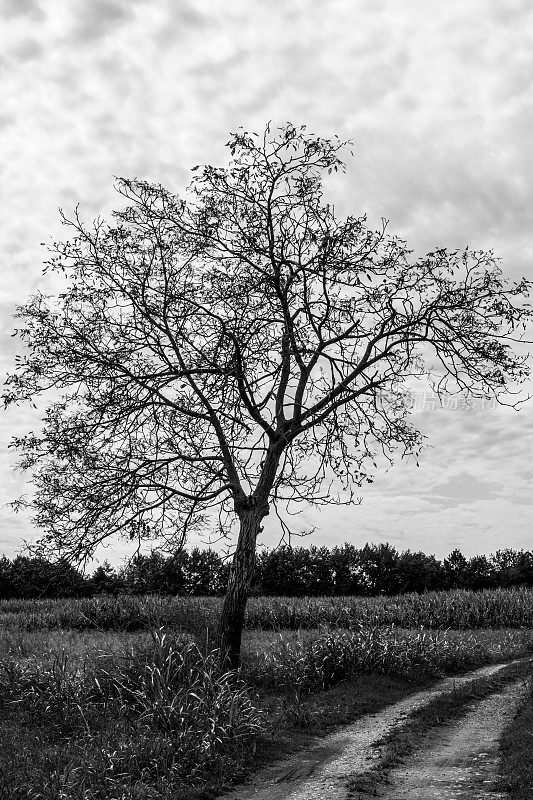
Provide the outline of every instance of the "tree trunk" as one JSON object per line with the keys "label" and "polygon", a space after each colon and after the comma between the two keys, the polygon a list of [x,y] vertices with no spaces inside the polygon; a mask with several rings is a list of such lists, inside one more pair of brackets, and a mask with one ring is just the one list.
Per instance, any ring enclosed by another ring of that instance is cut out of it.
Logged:
{"label": "tree trunk", "polygon": [[240,528],[238,540],[230,570],[227,589],[222,609],[219,631],[219,645],[222,656],[231,669],[237,669],[239,665],[244,616],[255,565],[256,543],[257,537],[261,529],[261,521],[268,511],[255,506],[237,510],[240,521]]}

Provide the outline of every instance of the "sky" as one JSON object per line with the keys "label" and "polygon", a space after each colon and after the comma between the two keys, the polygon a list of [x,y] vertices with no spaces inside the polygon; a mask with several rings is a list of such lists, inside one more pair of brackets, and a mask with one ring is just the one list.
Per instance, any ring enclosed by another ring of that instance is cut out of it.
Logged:
{"label": "sky", "polygon": [[[390,231],[405,238],[417,255],[437,247],[493,249],[510,278],[533,277],[533,137],[533,7],[528,0],[321,0],[190,0],[0,0],[0,196],[0,374],[10,372],[17,346],[12,336],[14,309],[36,290],[53,291],[53,284],[41,274],[45,243],[62,236],[58,208],[70,211],[79,203],[85,220],[107,215],[118,201],[113,192],[113,176],[140,177],[181,192],[195,164],[222,164],[228,159],[224,143],[238,127],[261,131],[267,122],[305,124],[316,133],[353,139],[356,157],[328,188],[338,210],[359,215],[365,211],[372,226],[387,217]],[[295,531],[315,530],[297,543],[333,546],[338,543],[390,542],[399,549],[421,550],[442,557],[458,546],[467,556],[508,547],[532,549],[533,400],[517,412],[508,408],[438,408],[428,393],[415,396],[414,421],[427,436],[429,445],[418,462],[402,462],[376,476],[375,483],[362,491],[360,506],[307,510],[291,521]],[[14,514],[7,503],[29,489],[24,476],[14,472],[10,438],[36,425],[30,408],[12,408],[0,414],[0,551],[13,558],[23,543],[38,536],[27,516]],[[115,543],[99,555],[117,563],[126,553],[125,546]],[[267,520],[263,542],[274,546],[280,537],[274,519]]]}

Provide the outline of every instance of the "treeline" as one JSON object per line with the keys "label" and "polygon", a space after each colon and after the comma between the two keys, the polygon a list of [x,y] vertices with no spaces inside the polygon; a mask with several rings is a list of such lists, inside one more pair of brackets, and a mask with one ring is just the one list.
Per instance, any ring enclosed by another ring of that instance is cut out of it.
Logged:
{"label": "treeline", "polygon": [[[330,549],[323,547],[283,547],[259,553],[252,589],[252,594],[271,596],[391,595],[412,592],[461,588],[476,590],[501,587],[533,586],[533,551],[503,549],[490,556],[478,556],[468,559],[457,549],[442,561],[421,552],[398,551],[389,544],[368,545],[358,549],[349,543]],[[213,550],[196,548],[166,557],[155,551],[148,555],[139,555],[117,571],[106,562],[89,575],[85,575],[64,560],[53,562],[21,555],[12,560],[2,557],[0,561],[0,598],[47,598],[92,596],[102,594],[218,596],[224,593],[228,576],[228,563]]]}
{"label": "treeline", "polygon": [[11,561],[3,555],[0,559],[0,599],[17,598],[47,598],[86,597],[101,594],[116,595],[120,594],[141,595],[147,594],[204,596],[209,595],[223,595],[226,586],[229,568],[214,550],[195,548],[189,552],[184,550],[171,557],[166,557],[156,552],[146,555],[138,555],[117,571],[106,561],[90,575],[85,575],[68,562],[61,559],[51,562],[45,559],[20,555]]}

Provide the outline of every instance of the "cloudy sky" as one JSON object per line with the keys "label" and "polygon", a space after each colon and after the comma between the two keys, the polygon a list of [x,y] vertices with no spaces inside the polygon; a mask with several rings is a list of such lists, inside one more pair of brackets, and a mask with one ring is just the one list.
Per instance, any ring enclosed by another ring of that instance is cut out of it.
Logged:
{"label": "cloudy sky", "polygon": [[[181,191],[195,163],[224,163],[227,135],[240,125],[257,130],[268,121],[306,123],[314,132],[354,139],[356,158],[330,188],[337,207],[359,214],[366,210],[372,225],[388,217],[391,231],[404,236],[417,254],[437,246],[493,248],[511,277],[533,276],[532,241],[533,5],[527,0],[324,0],[39,0],[0,0],[1,149],[0,284],[1,372],[11,367],[16,342],[11,337],[13,309],[37,288],[51,288],[41,274],[43,243],[59,235],[58,206],[70,211],[78,201],[86,218],[108,214],[114,203],[113,176],[141,177]],[[421,549],[441,556],[458,546],[468,555],[507,546],[532,548],[533,402],[518,413],[506,408],[435,408],[430,396],[418,395],[414,414],[431,445],[419,464],[402,463],[378,477],[358,507],[303,513],[295,527],[316,527],[308,543],[389,541],[400,548]],[[13,515],[5,503],[25,490],[24,478],[12,472],[13,459],[7,449],[9,438],[32,423],[28,409],[11,409],[0,416],[0,551],[12,558],[23,540],[35,535],[27,518]],[[119,545],[103,554],[115,560],[124,553]],[[267,531],[267,543],[277,541],[273,524]]]}

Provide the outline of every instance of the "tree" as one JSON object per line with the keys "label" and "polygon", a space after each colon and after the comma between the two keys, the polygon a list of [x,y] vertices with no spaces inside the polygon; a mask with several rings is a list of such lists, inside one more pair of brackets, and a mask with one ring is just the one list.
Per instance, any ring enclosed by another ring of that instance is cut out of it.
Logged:
{"label": "tree", "polygon": [[478,555],[469,559],[464,569],[464,580],[466,588],[474,590],[493,588],[495,579],[494,570],[488,558],[484,555]]}
{"label": "tree", "polygon": [[396,548],[387,543],[378,545],[368,544],[358,551],[358,558],[359,578],[366,594],[371,595],[387,594],[391,595],[396,593],[399,587],[398,572],[398,561],[399,555]]}
{"label": "tree", "polygon": [[313,569],[315,552],[302,547],[293,548],[289,545],[281,545],[268,552],[263,552],[258,559],[258,563],[260,574],[256,579],[260,582],[261,594],[277,596],[302,596],[316,593],[312,587],[314,583]]}
{"label": "tree", "polygon": [[4,402],[34,401],[44,392],[52,393],[41,430],[16,439],[23,467],[33,471],[35,520],[43,529],[42,548],[70,558],[86,558],[107,538],[120,532],[139,542],[158,537],[174,550],[193,525],[206,525],[215,513],[221,533],[230,536],[232,520],[239,526],[222,614],[220,643],[234,665],[238,662],[245,608],[253,573],[257,538],[272,507],[279,514],[308,503],[357,502],[357,490],[378,468],[378,459],[418,453],[423,437],[409,422],[409,379],[427,374],[436,393],[462,392],[475,397],[500,396],[528,373],[525,362],[511,347],[531,313],[523,304],[530,282],[506,283],[492,253],[438,250],[415,260],[403,240],[367,226],[365,217],[337,218],[333,206],[323,200],[322,175],[340,170],[350,143],[319,137],[290,124],[260,136],[240,131],[228,141],[232,159],[227,167],[198,167],[185,199],[144,181],[120,179],[116,187],[127,203],[111,223],[84,224],[78,211],[66,223],[72,238],[54,245],[47,266],[65,280],[63,290],[48,298],[39,293],[18,310],[19,336],[26,348],[9,380]]}
{"label": "tree", "polygon": [[165,593],[166,587],[165,573],[166,559],[161,553],[153,551],[148,554],[138,553],[128,561],[123,569],[121,576],[126,587],[129,593],[134,594],[161,594]]}
{"label": "tree", "polygon": [[468,563],[466,558],[457,547],[444,559],[443,564],[446,584],[446,588],[456,589],[465,587],[466,574]]}
{"label": "tree", "polygon": [[43,558],[19,555],[13,560],[11,573],[15,596],[25,598],[45,598],[76,597],[83,596],[90,593],[90,584],[74,566],[62,558],[50,562]]}
{"label": "tree", "polygon": [[171,556],[167,557],[163,566],[162,573],[159,578],[159,590],[162,594],[179,595],[187,594],[189,553],[185,549],[180,549]]}
{"label": "tree", "polygon": [[124,588],[123,583],[109,562],[106,559],[102,564],[97,567],[90,578],[90,586],[91,594],[103,594],[118,595]]}
{"label": "tree", "polygon": [[400,592],[415,592],[422,593],[426,591],[442,589],[445,578],[443,566],[433,555],[427,555],[422,552],[412,552],[408,549],[399,555],[397,564],[398,586]]}
{"label": "tree", "polygon": [[0,560],[0,599],[5,599],[13,597],[16,593],[16,589],[13,577],[13,571],[12,564],[8,558],[3,554]]}
{"label": "tree", "polygon": [[516,551],[509,548],[496,551],[490,558],[493,567],[496,572],[498,584],[503,587],[522,585],[531,585],[533,582],[533,554],[528,551]]}
{"label": "tree", "polygon": [[313,596],[330,595],[334,593],[334,575],[332,553],[325,547],[318,548],[312,545],[309,550],[310,562],[309,576],[306,593]]}
{"label": "tree", "polygon": [[224,581],[227,577],[224,569],[224,565],[219,555],[211,549],[205,550],[194,548],[189,554],[186,571],[187,571],[186,588],[187,594],[200,596],[205,595],[222,594],[224,587]]}
{"label": "tree", "polygon": [[344,543],[343,547],[335,546],[331,552],[331,563],[334,576],[334,593],[337,595],[354,595],[363,594],[365,590],[362,582],[362,578],[359,566],[359,551],[352,544]]}

